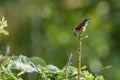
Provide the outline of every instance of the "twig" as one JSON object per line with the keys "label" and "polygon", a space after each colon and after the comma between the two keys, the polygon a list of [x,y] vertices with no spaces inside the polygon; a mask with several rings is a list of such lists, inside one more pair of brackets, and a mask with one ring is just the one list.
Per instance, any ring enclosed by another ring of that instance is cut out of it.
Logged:
{"label": "twig", "polygon": [[113,66],[107,66],[103,67],[100,73],[102,74],[103,72],[104,71],[112,67]]}
{"label": "twig", "polygon": [[98,74],[95,74],[94,79],[92,80],[95,80],[97,76],[103,73],[103,71],[104,71],[112,67],[113,66],[106,66],[102,68]]}
{"label": "twig", "polygon": [[8,45],[7,44],[6,49],[5,55],[0,61],[0,65],[5,61],[6,61],[10,53],[10,46]]}
{"label": "twig", "polygon": [[68,60],[65,70],[65,80],[68,80],[68,75],[67,71],[68,67],[70,64],[71,59],[72,57],[72,53],[71,53]]}
{"label": "twig", "polygon": [[26,72],[24,71],[23,71],[19,73],[18,72],[17,76],[20,76]]}
{"label": "twig", "polygon": [[8,44],[6,47],[6,51],[5,56],[8,57],[10,53],[10,46]]}
{"label": "twig", "polygon": [[[67,78],[71,78],[77,76],[79,74],[75,74],[73,75],[67,76]],[[64,76],[63,79],[66,79]]]}

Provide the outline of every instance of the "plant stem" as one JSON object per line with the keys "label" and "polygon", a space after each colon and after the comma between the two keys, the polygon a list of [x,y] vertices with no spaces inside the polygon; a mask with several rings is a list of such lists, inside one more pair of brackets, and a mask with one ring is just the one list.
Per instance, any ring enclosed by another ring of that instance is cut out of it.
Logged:
{"label": "plant stem", "polygon": [[78,56],[78,80],[80,80],[81,68],[81,51],[82,39],[82,34],[79,34],[79,43]]}
{"label": "plant stem", "polygon": [[[75,75],[71,75],[66,78],[69,78],[76,77],[78,74],[73,74]],[[65,79],[65,77],[62,78]]]}
{"label": "plant stem", "polygon": [[69,65],[70,65],[70,62],[72,57],[72,53],[71,53],[68,60],[65,71],[65,80],[68,80],[68,74],[67,70]]}

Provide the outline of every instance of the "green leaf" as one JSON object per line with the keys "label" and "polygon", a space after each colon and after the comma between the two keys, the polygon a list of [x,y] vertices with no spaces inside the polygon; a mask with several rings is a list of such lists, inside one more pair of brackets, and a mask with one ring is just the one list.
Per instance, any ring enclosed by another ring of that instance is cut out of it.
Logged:
{"label": "green leaf", "polygon": [[77,70],[79,70],[77,68],[72,66],[68,66],[67,70],[70,75],[74,75],[77,74]]}
{"label": "green leaf", "polygon": [[57,72],[62,71],[55,66],[53,65],[48,65],[45,67],[54,72]]}
{"label": "green leaf", "polygon": [[30,59],[35,65],[46,66],[47,64],[46,63],[42,58],[38,57],[31,57]]}
{"label": "green leaf", "polygon": [[104,77],[101,75],[96,77],[97,79],[98,80],[104,80]]}
{"label": "green leaf", "polygon": [[85,80],[92,80],[94,79],[90,77],[86,77]]}
{"label": "green leaf", "polygon": [[21,71],[21,70],[25,72],[38,72],[39,70],[31,61],[30,59],[25,56],[21,55],[19,57],[15,56],[13,56],[9,59],[10,63],[7,65],[6,69],[10,72],[13,70],[17,70]]}
{"label": "green leaf", "polygon": [[4,15],[2,19],[0,22],[0,33],[3,33],[5,35],[9,35],[9,32],[4,29],[4,28],[8,26],[7,24],[7,20],[5,20]]}
{"label": "green leaf", "polygon": [[0,54],[0,60],[4,57],[2,56],[4,55]]}
{"label": "green leaf", "polygon": [[83,71],[83,75],[86,77],[93,77],[93,76],[90,72],[86,71]]}
{"label": "green leaf", "polygon": [[9,35],[9,32],[3,29],[0,29],[0,33],[3,33],[5,35]]}
{"label": "green leaf", "polygon": [[82,70],[87,68],[87,66],[82,66],[81,70],[82,68]]}

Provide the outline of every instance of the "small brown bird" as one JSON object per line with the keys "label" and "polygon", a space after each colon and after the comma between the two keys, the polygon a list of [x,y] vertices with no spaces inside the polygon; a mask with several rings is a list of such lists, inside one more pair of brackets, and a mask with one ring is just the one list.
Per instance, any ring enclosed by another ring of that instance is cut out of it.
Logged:
{"label": "small brown bird", "polygon": [[92,18],[87,18],[83,20],[74,28],[73,33],[76,37],[77,35],[77,34],[79,31],[81,35],[84,31],[85,33],[86,27],[88,23],[91,19]]}

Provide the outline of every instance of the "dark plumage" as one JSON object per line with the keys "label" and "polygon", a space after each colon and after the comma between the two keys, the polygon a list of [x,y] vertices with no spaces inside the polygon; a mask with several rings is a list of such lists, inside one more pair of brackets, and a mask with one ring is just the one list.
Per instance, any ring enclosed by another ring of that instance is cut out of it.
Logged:
{"label": "dark plumage", "polygon": [[76,37],[77,36],[77,32],[82,32],[83,33],[86,29],[86,27],[88,23],[91,19],[92,18],[87,18],[83,20],[77,25],[76,26],[74,29],[73,33]]}

